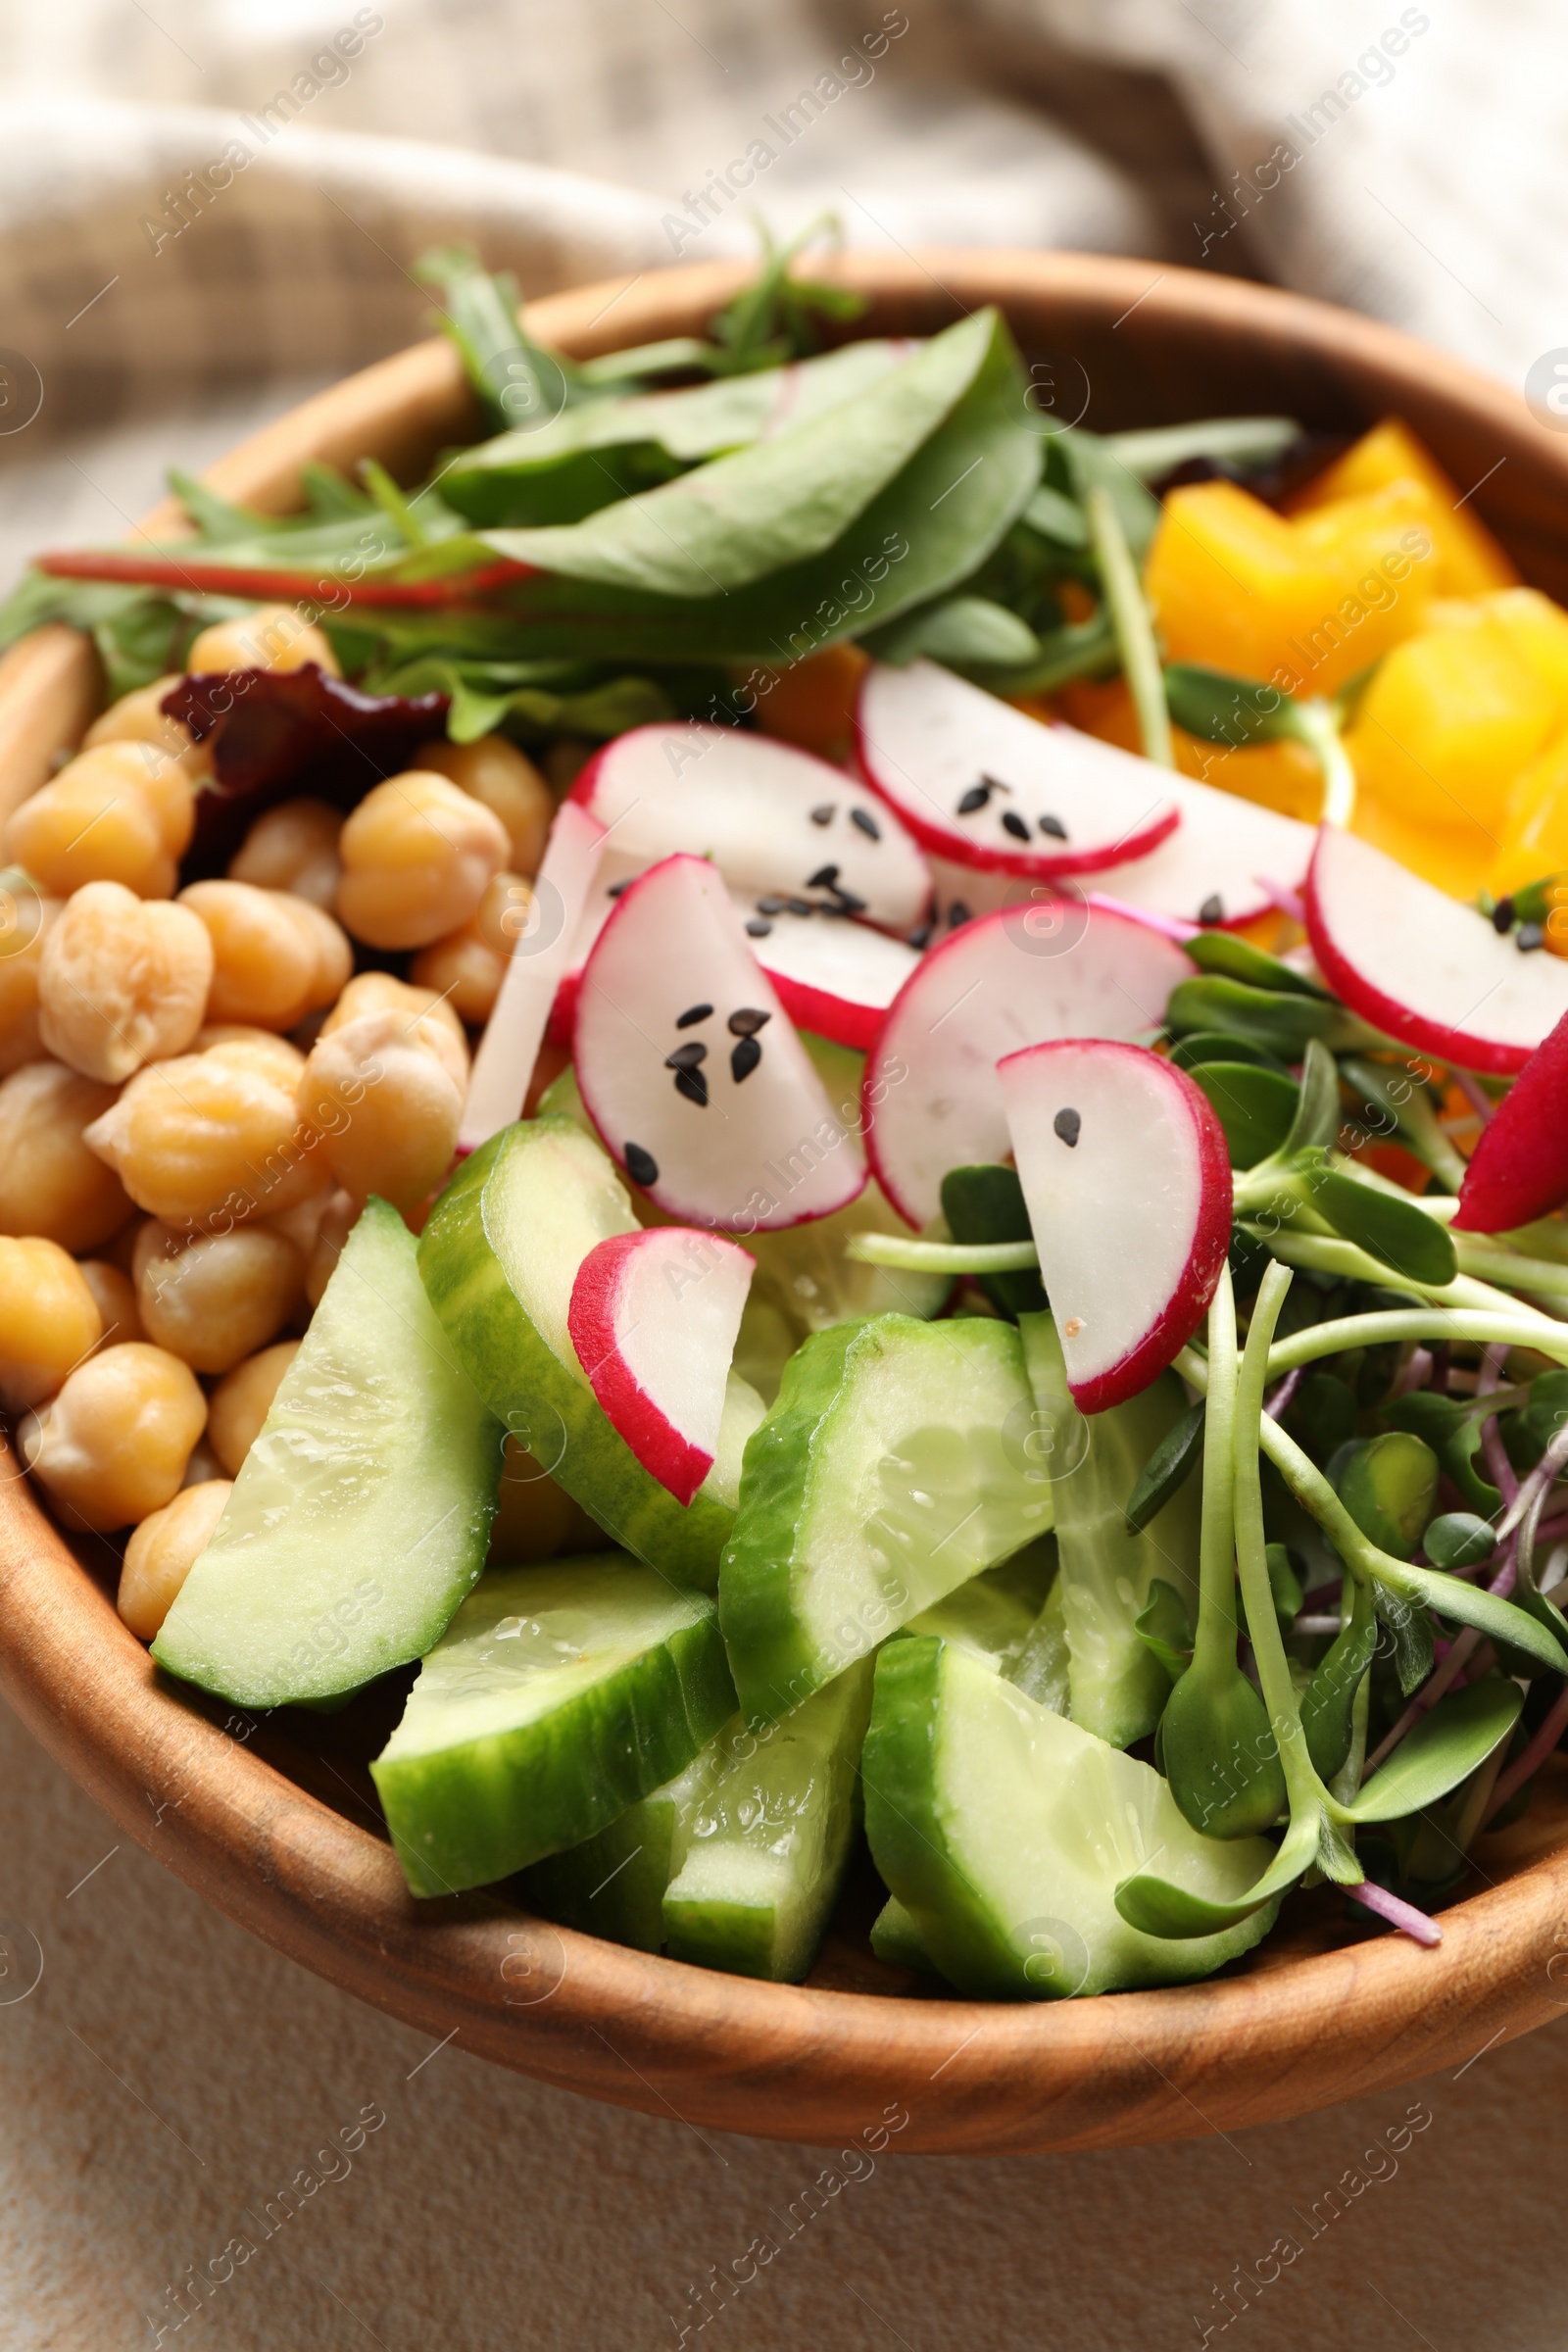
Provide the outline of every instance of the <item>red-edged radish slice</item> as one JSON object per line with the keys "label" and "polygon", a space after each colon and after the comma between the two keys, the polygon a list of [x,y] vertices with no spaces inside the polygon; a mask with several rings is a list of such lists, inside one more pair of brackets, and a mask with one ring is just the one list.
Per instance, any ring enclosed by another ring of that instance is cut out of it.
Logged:
{"label": "red-edged radish slice", "polygon": [[904,826],[863,783],[790,744],[733,727],[669,722],[636,728],[607,744],[582,770],[570,796],[606,825],[611,856],[634,872],[680,852],[710,858],[737,894],[795,896],[856,914],[902,934],[919,922],[929,900],[929,879],[923,858]]}
{"label": "red-edged radish slice", "polygon": [[822,914],[804,916],[787,909],[759,919],[749,903],[739,906],[757,959],[769,976],[789,1015],[800,1027],[864,1053],[875,1041],[892,1003],[920,960],[915,949],[860,922]]}
{"label": "red-edged radish slice", "polygon": [[604,825],[588,810],[567,801],[557,812],[530,899],[528,922],[515,939],[489,1022],[476,1053],[459,1135],[459,1152],[469,1152],[518,1117],[550,1017],[558,987],[569,962],[572,945],[592,890],[606,837]]}
{"label": "red-edged radish slice", "polygon": [[617,901],[582,971],[574,1029],[574,1065],[584,1104],[611,1153],[657,1204],[683,1221],[741,1233],[785,1227],[829,1214],[858,1197],[867,1176],[858,1137],[839,1119],[780,1000],[759,964],[720,876],[706,859],[677,855],[632,882]]}
{"label": "red-edged radish slice", "polygon": [[1140,920],[1061,897],[1048,906],[1005,909],[962,925],[924,956],[893,1004],[863,1074],[862,1116],[873,1172],[901,1214],[917,1229],[939,1212],[942,1178],[952,1166],[1004,1158],[1010,1146],[996,1063],[1021,1047],[1067,1038],[1125,1038],[1159,1026],[1172,987],[1193,974],[1193,965],[1177,945]]}
{"label": "red-edged radish slice", "polygon": [[1043,1043],[1005,1056],[997,1069],[1013,1152],[1073,1397],[1086,1414],[1103,1410],[1143,1391],[1194,1335],[1213,1293],[1232,1234],[1232,1177],[1223,1129],[1205,1097],[1187,1074],[1140,1046],[1097,1040]]}
{"label": "red-edged radish slice", "polygon": [[1081,888],[1152,915],[1218,928],[1239,928],[1268,911],[1276,903],[1276,892],[1299,892],[1312,856],[1316,829],[1277,811],[1192,779],[1171,776],[1166,782],[1182,817],[1178,828],[1149,856],[1080,878]]}
{"label": "red-edged radish slice", "polygon": [[1568,1010],[1568,964],[1545,953],[1523,953],[1482,914],[1447,896],[1358,837],[1326,825],[1319,832],[1305,890],[1307,925],[1313,955],[1325,980],[1360,1017],[1425,1054],[1467,1069],[1501,1075],[1517,1074]]}
{"label": "red-edged radish slice", "polygon": [[746,1250],[710,1233],[671,1225],[612,1236],[595,1245],[578,1267],[569,1301],[568,1328],[573,1348],[603,1410],[638,1460],[683,1506],[689,1505],[714,1460],[731,1362],[756,1263]]}
{"label": "red-edged radish slice", "polygon": [[927,660],[901,669],[874,663],[861,682],[857,716],[859,760],[868,780],[928,853],[978,870],[1031,876],[1080,875],[1148,856],[1180,822],[1168,771],[1069,726],[1042,723]]}
{"label": "red-edged radish slice", "polygon": [[[891,1002],[919,959],[915,949],[862,922],[826,911],[802,912],[807,901],[783,902],[776,893],[734,901],[756,957],[772,981],[785,1007],[797,1025],[864,1053],[874,1041]],[[603,926],[632,875],[608,854],[579,931],[571,961],[559,986],[549,1030],[551,1041],[570,1052],[581,970]]]}
{"label": "red-edged radish slice", "polygon": [[1485,1233],[1509,1232],[1545,1215],[1568,1200],[1568,1018],[1566,1014],[1536,1052],[1482,1131],[1461,1184],[1454,1229]]}

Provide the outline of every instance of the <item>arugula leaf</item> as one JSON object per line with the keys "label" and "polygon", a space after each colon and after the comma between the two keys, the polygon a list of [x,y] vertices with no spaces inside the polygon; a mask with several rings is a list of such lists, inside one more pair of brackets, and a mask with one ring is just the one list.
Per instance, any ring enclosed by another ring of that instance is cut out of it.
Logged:
{"label": "arugula leaf", "polygon": [[413,275],[438,292],[443,302],[442,327],[458,349],[474,390],[493,426],[516,426],[550,417],[580,394],[572,366],[529,337],[523,324],[518,286],[510,273],[488,274],[472,248],[449,247],[429,251],[415,262]]}
{"label": "arugula leaf", "polygon": [[792,277],[789,265],[821,235],[839,236],[838,218],[829,211],[812,220],[784,246],[776,246],[764,222],[758,222],[764,260],[757,278],[741,290],[710,323],[717,354],[710,363],[716,374],[738,375],[813,352],[818,348],[817,319],[849,322],[864,312],[868,298],[853,289]]}
{"label": "arugula leaf", "polygon": [[1024,621],[1004,607],[982,597],[958,594],[921,608],[866,640],[866,650],[879,660],[904,667],[921,657],[960,671],[993,669],[1037,662],[1042,652],[1040,641]]}

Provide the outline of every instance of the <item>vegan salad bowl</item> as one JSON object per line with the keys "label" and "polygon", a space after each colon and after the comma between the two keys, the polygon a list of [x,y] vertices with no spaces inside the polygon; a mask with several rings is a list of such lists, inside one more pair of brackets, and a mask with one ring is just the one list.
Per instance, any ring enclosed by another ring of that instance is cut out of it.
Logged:
{"label": "vegan salad bowl", "polygon": [[302,406],[174,496],[119,548],[45,552],[0,614],[0,1682],[26,1724],[123,1828],[239,1923],[386,2012],[545,2081],[708,2128],[944,2151],[1090,2147],[1234,2131],[1401,2081],[1550,2020],[1568,1998],[1568,448],[1506,391],[1383,328],[1268,288],[1103,258],[973,252],[891,259],[768,253],[760,267],[679,268],[529,305],[462,253],[428,257],[445,333]]}

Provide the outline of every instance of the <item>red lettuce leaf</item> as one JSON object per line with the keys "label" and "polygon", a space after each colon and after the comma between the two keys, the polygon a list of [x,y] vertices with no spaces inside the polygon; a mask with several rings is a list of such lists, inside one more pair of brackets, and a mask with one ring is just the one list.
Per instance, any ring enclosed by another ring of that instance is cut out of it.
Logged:
{"label": "red lettuce leaf", "polygon": [[195,836],[182,869],[186,880],[223,872],[256,817],[284,801],[308,795],[350,810],[378,782],[406,768],[417,744],[443,732],[450,697],[436,692],[414,698],[369,695],[313,663],[290,671],[259,670],[188,675],[166,695],[160,708],[187,727],[197,742],[212,742],[216,775],[197,793]]}

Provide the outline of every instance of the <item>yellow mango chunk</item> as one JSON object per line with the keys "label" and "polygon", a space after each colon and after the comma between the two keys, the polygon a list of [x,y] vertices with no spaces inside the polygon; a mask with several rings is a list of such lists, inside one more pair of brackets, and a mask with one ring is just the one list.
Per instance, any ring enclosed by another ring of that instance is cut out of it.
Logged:
{"label": "yellow mango chunk", "polygon": [[1293,503],[1293,513],[1304,514],[1336,501],[1374,492],[1403,480],[1420,484],[1433,501],[1437,553],[1436,592],[1446,596],[1467,596],[1515,585],[1519,576],[1503,550],[1468,505],[1459,505],[1460,492],[1400,418],[1389,418],[1365,435],[1300,492]]}
{"label": "yellow mango chunk", "polygon": [[1200,662],[1271,683],[1299,696],[1332,692],[1422,624],[1430,584],[1423,566],[1433,543],[1423,492],[1415,485],[1345,503],[1344,514],[1318,513],[1305,522],[1291,521],[1231,482],[1217,481],[1179,488],[1167,498],[1144,580],[1169,660]]}
{"label": "yellow mango chunk", "polygon": [[1364,787],[1359,791],[1350,830],[1437,887],[1459,900],[1470,903],[1487,878],[1496,846],[1493,834],[1471,823],[1450,827],[1434,827],[1383,801]]}
{"label": "yellow mango chunk", "polygon": [[1507,631],[1491,615],[1425,631],[1391,651],[1363,697],[1346,742],[1360,784],[1396,812],[1420,825],[1452,829],[1476,825],[1499,844],[1509,788],[1530,760],[1542,749],[1556,717],[1555,698],[1516,651]]}
{"label": "yellow mango chunk", "polygon": [[1568,872],[1568,734],[1557,734],[1516,779],[1507,800],[1500,844],[1488,876],[1488,886],[1497,898],[1557,871]]}
{"label": "yellow mango chunk", "polygon": [[1558,724],[1568,725],[1568,612],[1539,590],[1523,586],[1496,591],[1476,600],[1477,606],[1504,628],[1514,649],[1555,699]]}

